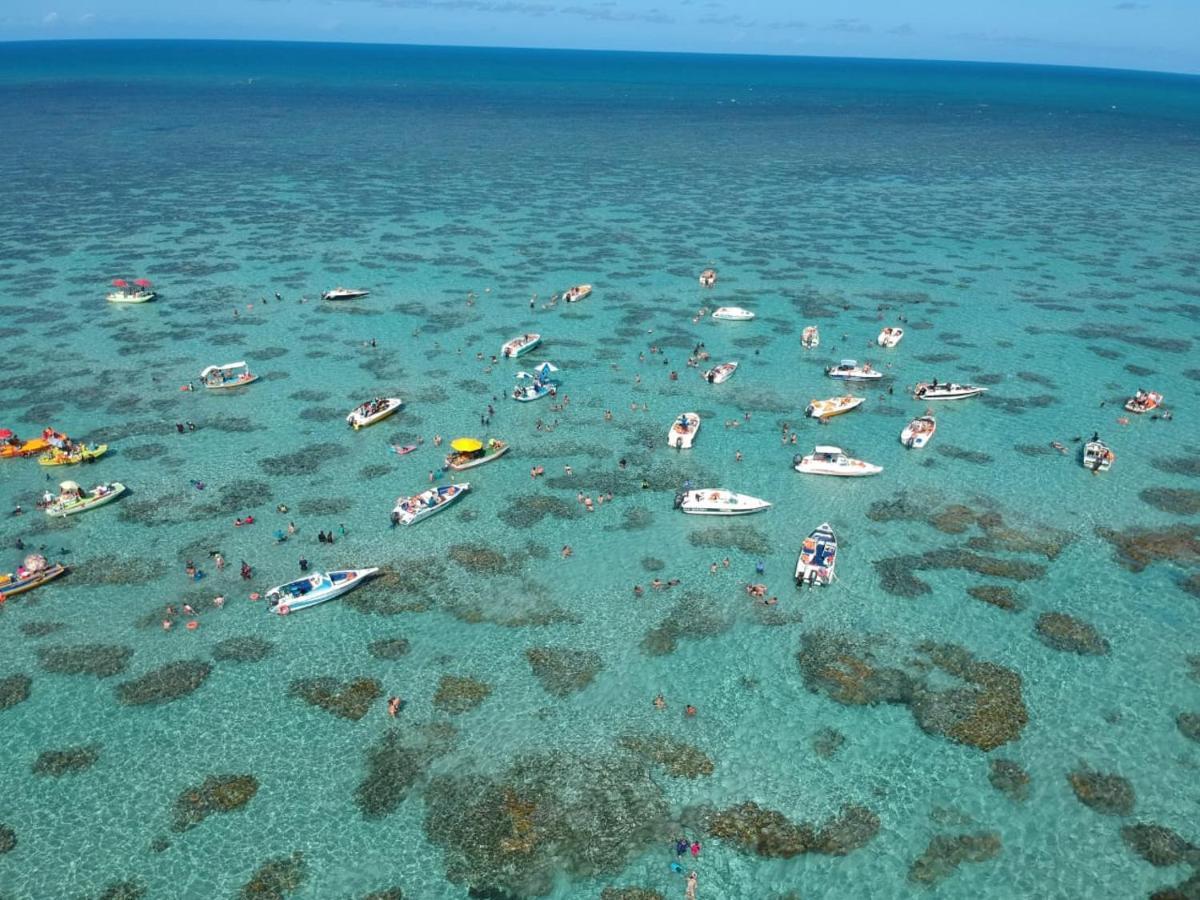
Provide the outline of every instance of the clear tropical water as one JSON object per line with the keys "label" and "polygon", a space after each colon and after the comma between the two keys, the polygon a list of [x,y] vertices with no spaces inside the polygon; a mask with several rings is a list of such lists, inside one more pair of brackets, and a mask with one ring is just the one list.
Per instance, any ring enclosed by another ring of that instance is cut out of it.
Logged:
{"label": "clear tropical water", "polygon": [[[0,523],[5,571],[38,546],[72,574],[0,609],[0,783],[0,898],[83,896],[234,896],[268,860],[292,859],[275,888],[296,897],[358,897],[397,886],[407,897],[598,896],[610,885],[684,896],[671,839],[698,838],[698,897],[1133,897],[1189,878],[1188,861],[1155,867],[1136,854],[1122,827],[1154,822],[1200,844],[1200,751],[1176,717],[1200,711],[1196,535],[1200,461],[1200,81],[1125,73],[968,65],[301,45],[96,43],[0,46],[0,112],[9,126],[0,172],[9,212],[0,223],[0,425],[30,437],[46,426],[112,445],[108,456],[82,471],[0,460],[5,501],[27,510]],[[764,857],[713,822],[744,801],[818,827],[850,803],[878,818],[844,850]],[[394,498],[427,486],[438,436],[499,436],[514,445],[509,457],[470,473],[471,493],[451,510],[409,529],[388,528]],[[280,620],[247,596],[296,576],[301,555],[318,568],[381,565],[388,575],[345,599]],[[999,746],[955,728],[978,698],[926,642],[956,646],[1021,678],[998,714]],[[840,393],[821,368],[847,355],[887,367],[862,409],[821,427],[801,415],[808,399]],[[932,376],[988,385],[986,398],[938,407],[938,433],[925,451],[904,450],[897,433],[922,408],[904,388]],[[673,492],[686,478],[767,498],[774,508],[747,520],[700,520],[673,511]],[[257,778],[250,802],[183,830],[172,826],[175,800],[213,775]],[[59,477],[128,483],[124,501],[68,520],[47,520],[33,503]],[[800,540],[827,519],[842,541],[837,585],[805,594],[790,583]],[[816,443],[835,443],[885,469],[857,482],[798,476],[790,460]],[[304,702],[296,682],[376,680],[381,693],[356,720]],[[516,369],[547,358],[561,366],[563,410],[506,400]],[[244,391],[180,392],[205,365],[246,358],[263,379]],[[1065,613],[1095,627],[1088,655],[1050,647],[1034,630],[1043,613]],[[1133,795],[1104,812],[1080,802],[1067,776],[1082,770],[1125,778]],[[1133,572],[1106,536],[1155,528],[1163,557]],[[374,395],[404,396],[404,412],[366,431],[350,432],[344,414]],[[1077,438],[1096,429],[1118,453],[1113,470],[1095,478],[1079,466]],[[685,360],[697,344],[742,366],[726,385],[707,386]],[[153,279],[158,302],[121,308],[102,299],[112,277]],[[1123,416],[1119,404],[1139,386],[1164,392],[1173,420]],[[545,335],[541,349],[518,363],[489,364],[503,340],[528,329]],[[694,450],[668,449],[666,427],[684,409],[704,418]],[[871,668],[900,668],[921,688],[900,698],[864,685]],[[992,787],[992,761],[1014,762],[1030,777],[1023,801]],[[930,843],[974,847],[957,865],[916,865]],[[161,630],[166,605],[195,604],[199,628]],[[750,324],[692,318],[720,303],[754,309]],[[67,774],[37,764],[39,753],[90,748]],[[335,284],[370,288],[369,298],[335,306],[317,298]],[[485,682],[491,693],[457,704],[446,675]],[[583,303],[544,308],[551,295],[581,281],[596,287]],[[889,352],[871,342],[901,316],[907,337]],[[761,580],[779,605],[755,605],[742,586]],[[821,326],[821,348],[800,350],[803,325]],[[126,685],[153,672],[149,705]],[[711,291],[696,282],[710,263],[721,275]],[[407,702],[395,721],[384,710],[393,693]],[[576,497],[615,495],[586,513]],[[802,648],[837,670],[799,664]]]}

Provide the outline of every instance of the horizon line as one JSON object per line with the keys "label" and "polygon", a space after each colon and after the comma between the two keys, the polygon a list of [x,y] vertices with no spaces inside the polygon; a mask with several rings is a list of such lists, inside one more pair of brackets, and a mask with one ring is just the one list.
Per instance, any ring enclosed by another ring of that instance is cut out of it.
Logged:
{"label": "horizon line", "polygon": [[274,38],[172,37],[70,37],[35,37],[18,39],[0,39],[0,47],[33,44],[168,43],[213,44],[265,44],[331,46],[354,46],[462,50],[487,50],[606,54],[724,57],[747,59],[810,60],[998,66],[1016,68],[1057,69],[1084,72],[1103,72],[1127,74],[1169,76],[1185,79],[1200,79],[1200,71],[1191,72],[1166,69],[1147,69],[1061,63],[1023,62],[1000,59],[968,59],[903,56],[832,55],[759,52],[753,53],[706,50],[658,50],[581,47],[486,44],[446,44],[359,40],[305,40]]}

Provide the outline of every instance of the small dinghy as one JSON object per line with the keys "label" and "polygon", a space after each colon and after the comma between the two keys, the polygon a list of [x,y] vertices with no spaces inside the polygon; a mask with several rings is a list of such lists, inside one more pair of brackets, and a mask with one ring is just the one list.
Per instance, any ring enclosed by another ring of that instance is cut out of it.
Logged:
{"label": "small dinghy", "polygon": [[411,497],[398,497],[391,516],[393,524],[411,525],[442,511],[463,496],[469,489],[469,483],[436,486]]}
{"label": "small dinghy", "polygon": [[1094,434],[1091,440],[1085,443],[1083,451],[1082,462],[1083,467],[1095,473],[1108,471],[1115,460],[1115,454],[1104,442],[1099,439],[1098,434]]}
{"label": "small dinghy", "polygon": [[904,335],[904,331],[902,328],[889,326],[882,329],[878,336],[877,341],[879,346],[887,348],[894,348],[902,339]]}
{"label": "small dinghy", "polygon": [[512,339],[504,344],[501,349],[501,355],[505,358],[516,358],[536,348],[541,342],[541,335],[537,333],[528,333]]}
{"label": "small dinghy", "polygon": [[728,380],[734,373],[738,366],[738,362],[726,362],[718,365],[710,369],[703,373],[703,377],[709,384],[719,384]]}
{"label": "small dinghy", "polygon": [[1149,392],[1139,389],[1134,396],[1127,401],[1124,406],[1125,410],[1133,413],[1140,414],[1151,411],[1159,407],[1163,400],[1163,394],[1155,392]]}
{"label": "small dinghy", "polygon": [[14,596],[34,589],[66,573],[66,567],[61,564],[50,565],[44,557],[38,554],[27,555],[22,564],[18,566],[15,572],[0,573],[0,597],[5,600]]}
{"label": "small dinghy", "polygon": [[76,482],[66,481],[60,484],[60,494],[56,497],[50,496],[45,509],[46,514],[52,517],[63,517],[83,512],[110,503],[126,491],[125,485],[118,482],[98,485],[85,493]]}
{"label": "small dinghy", "polygon": [[797,455],[793,460],[795,471],[805,474],[823,475],[847,477],[858,477],[879,474],[883,467],[848,457],[840,448],[831,446],[816,446],[811,454],[803,456]]}
{"label": "small dinghy", "polygon": [[562,298],[566,303],[572,303],[581,301],[590,295],[592,291],[592,285],[588,284],[583,284],[572,287],[563,293]]}
{"label": "small dinghy", "polygon": [[319,572],[286,584],[272,588],[264,594],[267,611],[278,615],[286,615],[336,598],[349,592],[379,571],[378,567],[365,569],[337,570],[325,573]]}
{"label": "small dinghy", "polygon": [[322,300],[331,301],[343,301],[361,298],[369,295],[370,291],[363,289],[352,289],[339,286],[331,290],[323,292],[321,296]]}
{"label": "small dinghy", "polygon": [[740,307],[720,307],[711,312],[711,318],[718,320],[731,321],[748,321],[755,318],[755,313]]}
{"label": "small dinghy", "polygon": [[685,513],[693,515],[722,516],[746,515],[763,511],[771,507],[771,503],[761,499],[720,488],[706,488],[702,489],[691,489],[676,494],[675,507]]}
{"label": "small dinghy", "polygon": [[927,413],[911,421],[901,432],[900,440],[903,445],[911,449],[922,449],[934,435],[937,427],[935,417]]}
{"label": "small dinghy", "polygon": [[124,304],[137,304],[149,302],[157,298],[157,294],[152,289],[151,282],[143,278],[135,280],[131,285],[123,279],[115,279],[111,284],[118,289],[106,295],[106,300],[111,303]]}
{"label": "small dinghy", "polygon": [[418,445],[414,444],[408,445],[392,445],[392,449],[397,455],[404,456],[418,449]]}
{"label": "small dinghy", "polygon": [[450,470],[461,471],[476,467],[496,460],[510,449],[510,444],[492,437],[485,442],[472,438],[458,438],[451,442],[452,452],[445,458],[445,467]]}
{"label": "small dinghy", "polygon": [[882,378],[882,373],[874,369],[868,362],[860,365],[854,360],[846,359],[835,365],[826,368],[825,374],[832,378],[847,381],[870,381]]}
{"label": "small dinghy", "polygon": [[812,399],[805,410],[805,415],[813,418],[824,419],[843,414],[855,409],[865,402],[865,398],[845,395],[844,396],[820,400]]}
{"label": "small dinghy", "polygon": [[808,326],[803,329],[802,333],[801,344],[804,349],[812,349],[818,347],[820,343],[820,338],[818,326]]}
{"label": "small dinghy", "polygon": [[795,572],[795,579],[798,586],[827,586],[833,582],[835,575],[837,545],[835,536],[829,524],[824,522],[803,541]]}
{"label": "small dinghy", "polygon": [[234,388],[248,385],[257,380],[258,376],[251,373],[245,360],[227,364],[207,366],[200,374],[200,379],[206,389],[223,389]]}
{"label": "small dinghy", "polygon": [[701,425],[699,415],[694,412],[684,412],[675,419],[668,432],[668,445],[677,449],[690,449]]}
{"label": "small dinghy", "polygon": [[108,449],[108,444],[100,444],[92,447],[85,445],[74,446],[66,450],[55,448],[51,449],[39,457],[39,464],[45,466],[54,466],[71,465],[92,462],[104,455]]}
{"label": "small dinghy", "polygon": [[390,416],[402,407],[404,401],[400,398],[392,397],[390,398],[375,398],[362,404],[346,416],[347,423],[355,430],[372,425]]}
{"label": "small dinghy", "polygon": [[717,270],[712,268],[704,269],[699,277],[699,285],[706,287],[711,287],[716,284],[717,276]]}
{"label": "small dinghy", "polygon": [[924,400],[956,400],[970,398],[987,392],[988,388],[971,385],[962,385],[955,383],[939,383],[936,379],[928,383],[918,383],[914,389],[914,398]]}

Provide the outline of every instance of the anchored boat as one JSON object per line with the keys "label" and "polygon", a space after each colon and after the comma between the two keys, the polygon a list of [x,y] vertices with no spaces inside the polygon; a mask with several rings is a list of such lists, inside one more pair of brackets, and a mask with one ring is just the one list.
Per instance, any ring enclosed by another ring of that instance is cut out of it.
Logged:
{"label": "anchored boat", "polygon": [[795,579],[798,586],[826,586],[832,583],[835,577],[837,542],[831,527],[828,523],[823,523],[804,540],[799,555],[795,572]]}
{"label": "anchored boat", "polygon": [[362,404],[346,416],[347,423],[355,430],[372,425],[390,416],[402,407],[404,401],[400,398],[393,397],[389,398],[375,398]]}
{"label": "anchored boat", "polygon": [[847,381],[869,381],[878,379],[882,377],[882,373],[872,367],[868,362],[860,365],[854,360],[847,359],[834,366],[827,367],[825,371],[826,375],[832,378]]}
{"label": "anchored boat", "polygon": [[699,277],[699,282],[701,286],[708,287],[715,285],[717,278],[717,270],[713,268],[710,268],[703,270]]}
{"label": "anchored boat", "polygon": [[736,370],[738,366],[737,361],[722,363],[710,369],[703,373],[704,379],[711,384],[719,384],[724,382],[729,379]]}
{"label": "anchored boat", "polygon": [[501,355],[506,358],[516,358],[536,348],[541,343],[541,335],[537,333],[528,333],[512,339],[504,344],[501,349]]}
{"label": "anchored boat", "polygon": [[702,489],[691,489],[676,494],[675,507],[685,513],[693,515],[724,516],[746,515],[769,509],[772,504],[761,499],[720,488],[706,488]]}
{"label": "anchored boat", "polygon": [[911,421],[901,432],[900,440],[903,445],[911,449],[922,449],[934,435],[937,427],[935,417],[927,413]]}
{"label": "anchored boat", "polygon": [[248,385],[258,380],[258,376],[251,373],[245,360],[227,364],[207,366],[200,374],[200,378],[205,387],[209,389],[221,389],[234,388]]}
{"label": "anchored boat", "polygon": [[801,341],[802,347],[806,349],[810,349],[818,347],[820,342],[819,330],[817,326],[808,326],[803,329]]}
{"label": "anchored boat", "polygon": [[321,298],[327,301],[342,301],[355,299],[368,296],[370,292],[369,290],[344,288],[339,286],[331,290],[326,291],[322,293]]}
{"label": "anchored boat", "polygon": [[914,398],[924,400],[956,400],[974,397],[986,392],[988,388],[971,385],[962,385],[955,383],[940,383],[935,379],[931,382],[917,384],[914,389]]}
{"label": "anchored boat", "polygon": [[798,473],[850,477],[858,477],[879,474],[883,467],[848,457],[840,448],[832,446],[816,446],[812,454],[794,457],[794,468]]}
{"label": "anchored boat", "polygon": [[65,481],[60,484],[60,492],[57,498],[47,492],[49,498],[45,507],[46,514],[52,517],[63,517],[96,508],[111,502],[125,492],[125,486],[118,482],[98,485],[85,493],[75,481]]}
{"label": "anchored boat", "polygon": [[506,453],[510,448],[509,443],[489,437],[486,443],[473,438],[458,438],[451,442],[452,451],[445,459],[446,468],[456,471],[461,471],[479,466],[493,461]]}
{"label": "anchored boat", "polygon": [[755,313],[740,307],[719,307],[712,312],[711,317],[716,320],[737,321],[748,321],[755,318]]}
{"label": "anchored boat", "polygon": [[437,486],[410,497],[399,497],[391,515],[393,524],[411,525],[442,511],[466,494],[470,487],[468,483]]}
{"label": "anchored boat", "polygon": [[562,298],[565,302],[570,303],[578,302],[589,296],[592,291],[592,285],[588,284],[583,284],[572,287],[563,293]]}
{"label": "anchored boat", "polygon": [[813,399],[807,406],[805,412],[807,416],[824,420],[851,411],[865,402],[865,398],[846,395],[844,396],[819,400]]}
{"label": "anchored boat", "polygon": [[1163,400],[1163,394],[1151,391],[1149,392],[1139,389],[1134,396],[1126,402],[1124,408],[1131,413],[1141,414],[1155,409],[1160,406]]}
{"label": "anchored boat", "polygon": [[131,284],[122,279],[113,279],[112,286],[118,290],[106,294],[106,300],[111,303],[126,304],[136,304],[148,302],[154,300],[157,295],[152,289],[151,281],[144,279],[137,279]]}
{"label": "anchored boat", "polygon": [[1103,441],[1099,440],[1098,435],[1094,434],[1092,439],[1084,445],[1082,460],[1083,467],[1090,470],[1094,473],[1108,471],[1115,460],[1115,454]]}
{"label": "anchored boat", "polygon": [[901,328],[888,326],[883,328],[878,336],[877,341],[879,346],[887,348],[894,348],[902,339],[905,331]]}
{"label": "anchored boat", "polygon": [[319,572],[286,584],[272,588],[264,594],[267,612],[283,615],[320,604],[349,592],[379,571],[378,567],[362,569],[338,570],[323,573]]}
{"label": "anchored boat", "polygon": [[700,427],[700,416],[694,412],[684,412],[675,419],[668,432],[668,445],[677,449],[690,449],[692,445]]}
{"label": "anchored boat", "polygon": [[65,566],[57,563],[50,566],[45,557],[38,554],[27,555],[22,564],[18,566],[15,572],[0,573],[0,603],[9,598],[34,589],[62,575],[67,571]]}
{"label": "anchored boat", "polygon": [[85,444],[68,447],[64,449],[56,448],[49,449],[39,457],[39,464],[45,466],[58,466],[92,462],[104,455],[108,449],[108,444],[100,444],[90,448]]}

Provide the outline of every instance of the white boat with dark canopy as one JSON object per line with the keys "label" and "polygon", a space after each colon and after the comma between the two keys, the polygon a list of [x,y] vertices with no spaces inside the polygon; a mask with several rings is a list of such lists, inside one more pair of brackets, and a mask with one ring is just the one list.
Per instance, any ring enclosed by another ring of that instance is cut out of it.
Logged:
{"label": "white boat with dark canopy", "polygon": [[361,298],[369,295],[371,291],[364,289],[352,289],[339,286],[331,290],[323,292],[321,296],[323,300],[330,301],[343,301]]}
{"label": "white boat with dark canopy", "polygon": [[690,449],[698,432],[701,422],[698,412],[685,412],[676,418],[669,430],[668,437],[668,445],[677,449]]}
{"label": "white boat with dark canopy", "polygon": [[893,348],[903,339],[904,331],[902,328],[888,326],[883,328],[879,334],[877,340],[879,346],[887,348]]}
{"label": "white boat with dark canopy", "polygon": [[806,326],[802,332],[801,344],[804,349],[812,349],[818,347],[820,343],[820,336],[818,326]]}
{"label": "white boat with dark canopy", "polygon": [[902,431],[899,439],[903,445],[911,449],[922,449],[935,434],[937,425],[934,416],[928,413],[916,418],[908,423]]}
{"label": "white boat with dark canopy", "polygon": [[753,514],[770,508],[772,504],[764,500],[720,488],[711,488],[697,489],[693,488],[676,494],[675,507],[688,515],[731,516]]}
{"label": "white boat with dark canopy", "polygon": [[1095,473],[1108,471],[1115,460],[1115,454],[1104,442],[1099,439],[1098,434],[1094,434],[1092,438],[1084,446],[1082,461],[1083,467]]}
{"label": "white boat with dark canopy", "polygon": [[285,615],[320,604],[346,594],[378,572],[379,568],[365,568],[315,573],[292,582],[272,588],[264,594],[267,611],[278,615]]}
{"label": "white boat with dark canopy", "polygon": [[839,364],[825,368],[825,374],[832,378],[847,381],[870,381],[882,378],[883,374],[872,367],[870,363],[858,364],[856,360],[844,359]]}
{"label": "white boat with dark canopy", "polygon": [[835,578],[837,543],[831,527],[828,523],[823,523],[804,540],[799,555],[795,572],[795,579],[798,586],[826,586],[832,583]]}
{"label": "white boat with dark canopy", "polygon": [[798,455],[793,459],[795,471],[805,474],[851,477],[859,477],[879,474],[883,467],[847,456],[841,448],[830,446],[816,446],[811,454],[803,456]]}
{"label": "white boat with dark canopy", "polygon": [[740,307],[719,307],[711,313],[711,318],[718,320],[729,321],[748,321],[755,318],[755,313]]}
{"label": "white boat with dark canopy", "polygon": [[720,384],[728,380],[734,373],[739,365],[736,361],[722,363],[704,372],[702,377],[710,384]]}
{"label": "white boat with dark canopy", "polygon": [[864,402],[866,398],[844,395],[844,396],[818,400],[811,400],[804,412],[807,416],[823,420],[846,413],[857,408]]}
{"label": "white boat with dark canopy", "polygon": [[977,396],[987,392],[988,388],[971,385],[962,385],[955,383],[941,383],[936,378],[931,382],[918,383],[914,388],[914,398],[922,400],[958,400]]}
{"label": "white boat with dark canopy", "polygon": [[501,347],[501,355],[505,358],[515,358],[531,351],[541,343],[541,335],[537,333],[526,333],[507,342]]}
{"label": "white boat with dark canopy", "polygon": [[469,490],[469,483],[461,483],[434,487],[410,497],[399,497],[390,517],[393,524],[411,525],[442,511],[459,499]]}
{"label": "white boat with dark canopy", "polygon": [[240,387],[248,385],[258,380],[258,376],[250,372],[247,362],[243,361],[228,364],[207,366],[200,374],[200,379],[206,389],[227,389]]}
{"label": "white boat with dark canopy", "polygon": [[404,401],[400,398],[393,397],[389,398],[375,398],[362,404],[346,416],[347,423],[356,430],[376,423],[390,416],[402,407]]}

